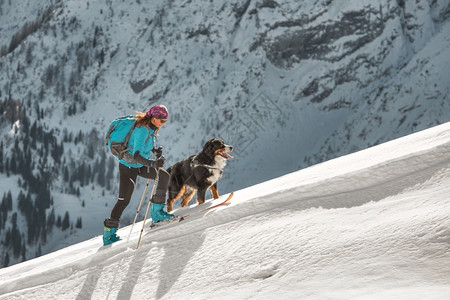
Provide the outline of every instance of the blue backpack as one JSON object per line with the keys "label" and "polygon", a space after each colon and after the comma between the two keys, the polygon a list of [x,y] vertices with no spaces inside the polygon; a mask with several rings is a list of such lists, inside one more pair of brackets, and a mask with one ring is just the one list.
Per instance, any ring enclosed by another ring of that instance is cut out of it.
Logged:
{"label": "blue backpack", "polygon": [[128,142],[131,135],[137,124],[137,119],[133,116],[129,115],[127,116],[119,117],[112,122],[107,133],[106,138],[106,145],[110,150],[112,154],[120,160],[124,159],[126,161],[132,158],[128,152],[131,148],[128,147]]}

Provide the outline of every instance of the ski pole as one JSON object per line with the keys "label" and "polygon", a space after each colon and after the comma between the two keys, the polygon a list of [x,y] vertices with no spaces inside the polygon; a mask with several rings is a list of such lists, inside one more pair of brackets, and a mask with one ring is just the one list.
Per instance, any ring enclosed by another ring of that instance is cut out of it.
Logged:
{"label": "ski pole", "polygon": [[159,179],[159,171],[160,170],[156,169],[156,176],[152,190],[150,199],[147,206],[146,212],[144,218],[143,223],[138,241],[136,248],[136,250],[137,250],[140,244],[141,238],[144,230],[145,224],[149,210],[149,209],[151,205],[151,201],[154,195],[155,188]]}
{"label": "ski pole", "polygon": [[143,202],[143,200],[147,191],[147,189],[149,185],[151,179],[148,179],[147,183],[145,187],[144,191],[139,203],[137,210],[137,212],[133,221],[129,235],[128,234],[127,243],[129,240],[134,227],[135,223],[140,212],[141,206]]}
{"label": "ski pole", "polygon": [[[148,180],[138,206],[136,215],[135,216],[129,235],[127,239],[127,243],[129,241],[131,234],[138,216],[139,215],[141,206],[149,185],[151,179],[148,179]],[[155,148],[151,151],[154,152],[156,156],[157,159],[161,157],[162,155],[162,148],[161,146],[157,148]],[[152,192],[152,194],[155,187],[154,185]],[[157,175],[158,177],[158,173],[157,171]]]}

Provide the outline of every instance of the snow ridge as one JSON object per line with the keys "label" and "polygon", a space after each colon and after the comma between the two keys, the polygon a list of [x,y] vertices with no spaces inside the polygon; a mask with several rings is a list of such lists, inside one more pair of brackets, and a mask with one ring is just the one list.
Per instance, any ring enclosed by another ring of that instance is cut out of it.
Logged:
{"label": "snow ridge", "polygon": [[[227,299],[258,298],[318,298],[331,297],[337,299],[362,298],[407,299],[413,297],[426,297],[430,299],[442,299],[450,294],[450,258],[448,250],[450,238],[450,226],[448,194],[450,190],[450,122],[418,133],[298,171],[236,192],[230,205],[196,215],[180,224],[176,222],[151,230],[146,229],[140,249],[134,250],[140,230],[140,222],[136,226],[129,243],[123,241],[102,248],[100,236],[35,259],[0,270],[0,295],[5,299],[31,298],[36,299],[56,299],[64,294],[67,299],[105,298],[134,299],[173,299],[188,295],[193,300],[220,297]],[[176,210],[180,215],[203,208],[193,206]],[[125,226],[118,231],[126,235],[130,228]]]}

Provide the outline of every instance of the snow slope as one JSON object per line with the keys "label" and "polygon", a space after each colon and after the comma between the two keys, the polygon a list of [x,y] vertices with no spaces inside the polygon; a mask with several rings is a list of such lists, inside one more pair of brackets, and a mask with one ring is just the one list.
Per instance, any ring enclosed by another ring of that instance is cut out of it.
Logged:
{"label": "snow slope", "polygon": [[[0,232],[0,241],[5,241],[14,226],[13,216],[17,213],[18,234],[8,243],[0,244],[1,265],[11,265],[89,239],[99,233],[99,224],[108,216],[117,198],[118,186],[118,167],[104,145],[104,136],[110,122],[116,117],[146,110],[158,102],[169,107],[171,117],[157,142],[163,147],[167,167],[199,151],[206,140],[218,136],[234,147],[235,159],[228,164],[219,188],[222,194],[241,189],[322,162],[450,121],[450,0],[393,1],[389,0],[275,0],[181,1],[151,0],[120,1],[39,0],[0,1],[0,132],[4,146],[0,146],[0,197],[11,191],[13,205],[4,218],[6,226]],[[48,187],[49,197],[34,204],[54,199],[39,220],[18,209],[19,193],[29,194],[35,200],[39,194],[32,186]],[[54,209],[56,219],[70,215],[70,229],[48,225]],[[32,136],[33,124],[45,131],[54,144]],[[128,225],[136,206],[130,206],[121,218],[121,225]],[[38,230],[28,230],[46,226],[46,237],[30,243]],[[32,177],[17,170],[16,164],[34,172]],[[41,152],[50,144],[57,151]],[[143,189],[142,183],[134,195],[138,198]],[[15,101],[2,111],[2,103]],[[23,250],[18,256],[10,245]],[[75,227],[78,220],[82,220],[82,229]],[[36,185],[33,177],[43,181]]]}
{"label": "snow slope", "polygon": [[[135,226],[129,242],[124,241],[102,248],[100,236],[41,257],[0,270],[0,299],[268,299],[445,299],[450,297],[450,134],[450,122],[396,140],[304,169],[236,192],[229,206],[196,215],[182,223],[174,223],[152,230],[145,230],[140,249],[134,250],[142,222]],[[200,208],[191,207],[177,210],[180,215]],[[131,228],[125,227],[118,231],[126,238]]]}

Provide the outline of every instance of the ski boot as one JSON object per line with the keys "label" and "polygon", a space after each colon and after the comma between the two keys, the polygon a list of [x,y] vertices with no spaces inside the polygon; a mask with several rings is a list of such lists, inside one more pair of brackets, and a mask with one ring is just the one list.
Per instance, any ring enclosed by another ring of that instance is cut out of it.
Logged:
{"label": "ski boot", "polygon": [[107,218],[104,222],[103,241],[104,246],[111,244],[120,240],[122,239],[120,237],[116,235],[116,233],[118,229],[119,222],[118,221]]}
{"label": "ski boot", "polygon": [[152,222],[155,223],[163,221],[167,221],[173,219],[175,216],[164,211],[165,204],[159,204],[151,202],[151,214]]}

